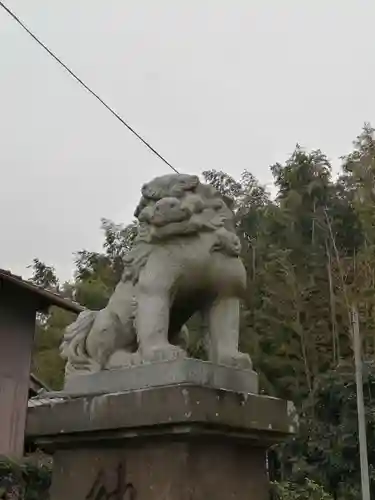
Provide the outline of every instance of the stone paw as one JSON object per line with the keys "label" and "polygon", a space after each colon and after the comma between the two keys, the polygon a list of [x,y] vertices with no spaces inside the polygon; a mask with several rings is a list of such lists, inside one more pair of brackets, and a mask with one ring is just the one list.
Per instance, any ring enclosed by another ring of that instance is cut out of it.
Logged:
{"label": "stone paw", "polygon": [[228,353],[220,355],[218,359],[218,364],[246,370],[252,370],[253,368],[252,360],[248,354],[240,352],[236,352],[234,353]]}
{"label": "stone paw", "polygon": [[180,347],[168,344],[163,346],[154,347],[150,349],[144,350],[142,352],[142,360],[145,362],[154,362],[169,361],[180,358],[186,358],[187,354],[185,350]]}
{"label": "stone paw", "polygon": [[111,356],[106,364],[105,369],[120,369],[129,367],[141,364],[141,360],[140,356],[138,352],[133,353],[123,350],[116,350]]}

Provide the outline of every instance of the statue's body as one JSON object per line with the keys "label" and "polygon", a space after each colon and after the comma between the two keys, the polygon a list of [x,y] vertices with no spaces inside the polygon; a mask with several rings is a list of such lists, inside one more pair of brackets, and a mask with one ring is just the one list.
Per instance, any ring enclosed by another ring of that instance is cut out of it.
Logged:
{"label": "statue's body", "polygon": [[234,231],[232,212],[214,188],[200,183],[197,176],[177,174],[160,177],[143,186],[142,197],[135,214],[139,221],[139,231],[134,247],[126,258],[124,273],[106,307],[99,312],[85,311],[67,328],[62,347],[62,354],[67,360],[67,374],[77,371],[94,371],[133,364],[185,357],[186,353],[178,344],[178,337],[187,320],[198,310],[207,314],[210,343],[209,359],[216,363],[251,369],[251,361],[249,356],[238,351],[239,316],[239,300],[245,291],[246,283],[246,273],[240,257],[240,243]]}

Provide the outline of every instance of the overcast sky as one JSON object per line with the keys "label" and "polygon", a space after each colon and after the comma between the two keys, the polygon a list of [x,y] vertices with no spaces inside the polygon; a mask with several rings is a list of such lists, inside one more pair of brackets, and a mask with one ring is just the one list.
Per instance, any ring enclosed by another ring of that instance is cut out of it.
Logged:
{"label": "overcast sky", "polygon": [[[180,171],[196,174],[211,168],[221,169],[235,176],[249,168],[264,184],[272,181],[268,166],[277,161],[285,161],[297,142],[308,148],[321,148],[337,166],[337,158],[349,150],[364,121],[375,123],[375,4],[373,0],[27,0],[4,0],[40,38]],[[151,177],[168,173],[168,168],[154,156],[122,125],[25,34],[16,23],[0,10],[0,266],[28,277],[27,266],[35,256],[55,267],[62,278],[70,278],[73,267],[73,252],[82,249],[99,250],[101,246],[100,217],[128,223],[139,197],[140,186]]]}

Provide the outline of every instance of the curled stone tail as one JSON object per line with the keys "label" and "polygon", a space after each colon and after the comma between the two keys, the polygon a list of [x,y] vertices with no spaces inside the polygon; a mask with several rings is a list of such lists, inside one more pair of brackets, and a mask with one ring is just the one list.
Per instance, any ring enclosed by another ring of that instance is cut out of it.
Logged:
{"label": "curled stone tail", "polygon": [[100,368],[94,366],[95,362],[89,355],[86,349],[86,340],[90,332],[96,317],[97,313],[96,311],[85,310],[79,314],[75,322],[70,325],[66,328],[62,343],[60,347],[60,353],[63,358],[68,360],[65,368],[65,372],[67,376],[73,372],[76,373],[77,371],[88,372],[96,371]]}

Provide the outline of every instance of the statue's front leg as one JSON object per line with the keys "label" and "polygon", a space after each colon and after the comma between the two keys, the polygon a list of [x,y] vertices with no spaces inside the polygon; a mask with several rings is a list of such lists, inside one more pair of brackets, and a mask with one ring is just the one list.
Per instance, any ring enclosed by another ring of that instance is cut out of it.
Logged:
{"label": "statue's front leg", "polygon": [[242,353],[238,351],[239,337],[240,315],[239,299],[230,297],[221,297],[215,302],[210,309],[209,314],[210,350],[210,360],[215,363],[246,369],[252,369],[252,363],[248,354]]}
{"label": "statue's front leg", "polygon": [[141,275],[138,287],[138,301],[136,325],[139,348],[139,353],[142,359],[146,361],[161,361],[175,359],[179,357],[186,357],[186,353],[182,348],[173,345],[169,343],[168,335],[171,298],[171,291],[174,279],[173,271],[159,262],[150,263]]}

